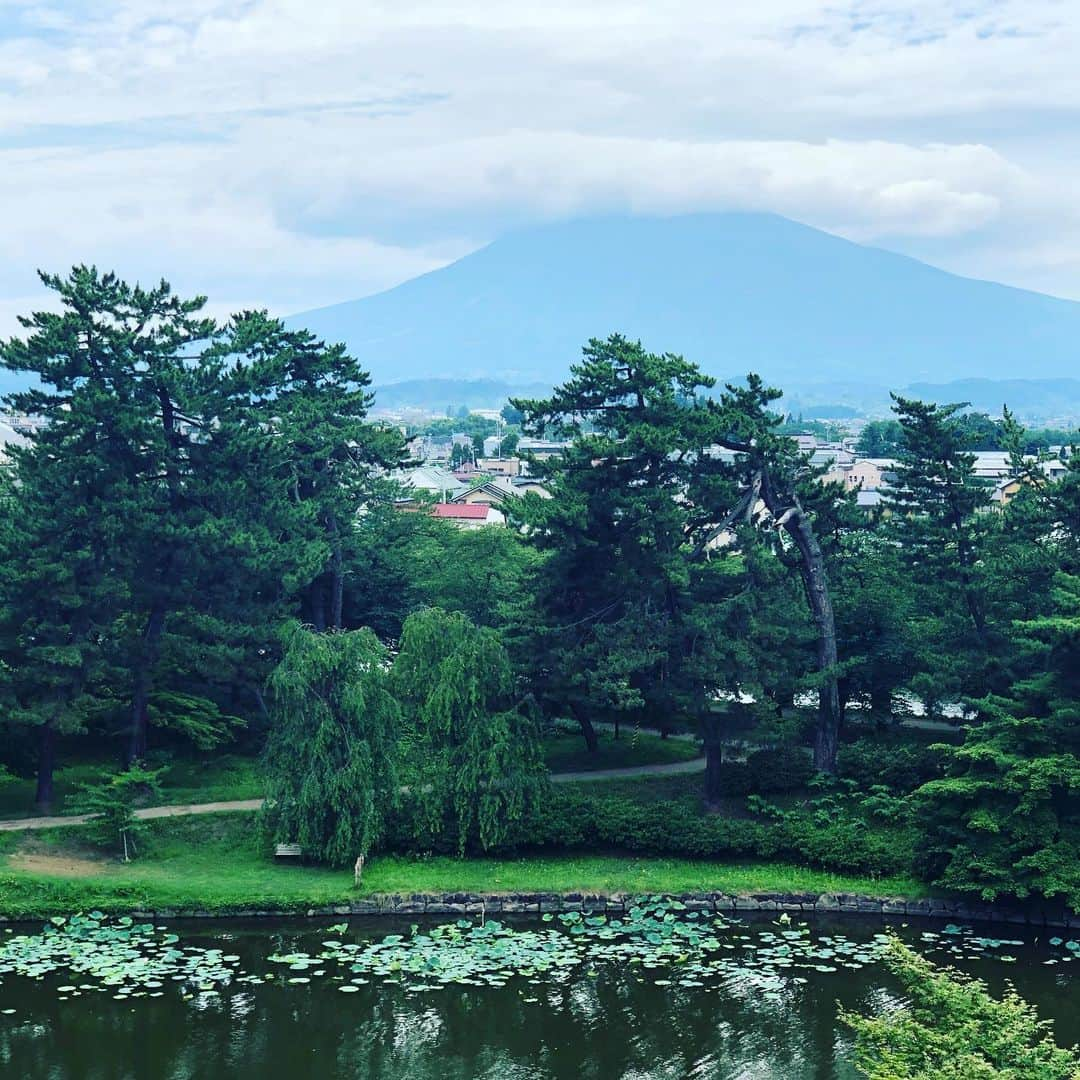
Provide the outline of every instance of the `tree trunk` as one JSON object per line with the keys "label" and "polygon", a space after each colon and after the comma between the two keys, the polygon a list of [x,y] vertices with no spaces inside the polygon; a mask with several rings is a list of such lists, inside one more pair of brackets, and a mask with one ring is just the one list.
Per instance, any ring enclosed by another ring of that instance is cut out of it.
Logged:
{"label": "tree trunk", "polygon": [[814,766],[820,771],[831,774],[836,773],[839,732],[842,720],[837,674],[838,657],[835,618],[828,587],[823,554],[810,522],[797,501],[795,506],[785,511],[780,518],[781,523],[793,540],[800,554],[800,570],[817,634],[817,668],[820,676],[818,718],[814,747]]}
{"label": "tree trunk", "polygon": [[342,544],[337,521],[333,514],[328,514],[327,519],[327,526],[331,544],[330,582],[329,586],[330,598],[330,608],[329,625],[331,629],[342,629],[343,597],[344,581]]}
{"label": "tree trunk", "polygon": [[871,687],[870,696],[871,712],[875,719],[889,721],[892,715],[892,688],[875,685]]}
{"label": "tree trunk", "polygon": [[321,633],[327,629],[325,594],[325,582],[321,576],[310,583],[306,595],[306,620],[316,632]]}
{"label": "tree trunk", "polygon": [[570,710],[573,717],[580,727],[589,753],[598,753],[598,736],[590,718],[585,710],[577,706],[571,706]]}
{"label": "tree trunk", "polygon": [[135,672],[132,706],[132,717],[130,738],[126,759],[128,765],[143,758],[148,749],[149,701],[152,688],[152,671],[157,659],[158,650],[165,623],[164,606],[156,601],[149,614],[143,636],[142,647]]}
{"label": "tree trunk", "polygon": [[723,757],[723,742],[721,736],[721,723],[716,715],[709,713],[702,720],[701,727],[706,760],[704,787],[704,799],[707,810],[716,810],[720,808],[723,797],[721,781]]}
{"label": "tree trunk", "polygon": [[52,717],[40,726],[35,801],[36,808],[43,814],[47,814],[51,811],[54,797],[55,733]]}

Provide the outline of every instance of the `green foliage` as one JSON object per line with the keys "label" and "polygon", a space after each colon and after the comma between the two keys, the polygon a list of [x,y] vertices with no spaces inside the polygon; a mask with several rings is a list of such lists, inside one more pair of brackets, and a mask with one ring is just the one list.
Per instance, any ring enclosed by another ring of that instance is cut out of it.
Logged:
{"label": "green foliage", "polygon": [[[717,402],[704,396],[714,382],[680,356],[650,354],[639,344],[615,335],[588,343],[569,380],[548,399],[513,402],[525,415],[525,429],[573,439],[560,456],[534,465],[552,489],[553,499],[527,496],[510,509],[532,543],[549,556],[536,570],[536,599],[510,630],[515,652],[546,710],[576,718],[589,740],[591,717],[616,714],[684,717],[700,724],[712,765],[705,775],[711,799],[720,795],[715,785],[720,720],[712,710],[719,692],[749,690],[765,696],[781,687],[786,698],[813,655],[788,646],[806,636],[806,619],[783,557],[784,547],[755,527],[755,497],[764,492],[780,518],[778,500],[791,496],[805,465],[791,440],[775,432],[780,420],[767,407],[779,395],[751,375],[747,388],[729,387]],[[785,522],[798,520],[799,549],[814,547],[808,518],[801,504],[783,515]],[[809,481],[803,494],[808,502],[817,495]],[[735,458],[716,453],[718,445],[733,449]]]}
{"label": "green foliage", "polygon": [[974,476],[975,456],[968,451],[968,439],[959,415],[962,406],[928,404],[895,396],[895,410],[904,432],[895,487],[890,489],[887,504],[892,514],[889,523],[920,611],[913,624],[923,647],[917,658],[919,677],[912,683],[917,693],[931,704],[984,690],[995,629],[989,611],[992,593],[984,557],[989,547],[988,536],[993,524],[988,514],[991,487]]}
{"label": "green foliage", "polygon": [[891,972],[899,979],[907,999],[905,1007],[873,1017],[843,1011],[842,1019],[856,1033],[855,1063],[862,1074],[872,1080],[1077,1080],[1080,1076],[1080,1054],[1074,1049],[1063,1049],[1055,1044],[1050,1023],[1039,1019],[1037,1011],[1010,987],[1001,998],[992,997],[983,982],[936,966],[894,938],[884,959]]}
{"label": "green foliage", "polygon": [[0,360],[10,369],[35,374],[41,387],[12,397],[14,407],[47,420],[28,446],[13,448],[15,481],[6,496],[18,505],[18,527],[0,538],[5,550],[32,550],[30,559],[4,559],[0,580],[0,650],[8,663],[12,718],[40,729],[42,775],[50,769],[53,737],[86,729],[96,719],[114,728],[124,716],[130,728],[128,759],[143,757],[152,723],[187,734],[201,745],[222,741],[257,710],[263,681],[275,657],[272,629],[299,604],[316,625],[339,625],[346,550],[352,542],[351,524],[361,504],[390,496],[390,485],[372,476],[400,458],[400,435],[366,424],[369,378],[341,346],[328,346],[259,312],[242,312],[221,328],[201,314],[205,298],[178,299],[165,282],[145,289],[83,265],[66,276],[42,275],[61,308],[24,319],[25,336],[0,344]]}
{"label": "green foliage", "polygon": [[893,791],[908,793],[941,773],[941,754],[927,745],[910,741],[900,741],[881,734],[875,736],[866,736],[841,746],[839,754],[839,776],[853,780],[862,791],[879,785]]}
{"label": "green foliage", "polygon": [[870,421],[863,427],[855,446],[856,452],[863,456],[871,458],[894,458],[899,452],[903,444],[903,429],[896,419]]}
{"label": "green foliage", "polygon": [[267,784],[264,816],[275,841],[300,844],[306,856],[338,866],[348,865],[377,847],[398,799],[397,752],[401,721],[400,708],[390,692],[386,649],[369,630],[318,633],[294,623],[284,631],[284,655],[270,678],[272,724],[265,755]]}
{"label": "green foliage", "polygon": [[547,786],[536,717],[519,697],[507,653],[496,631],[476,626],[465,616],[433,608],[413,614],[406,620],[392,674],[393,686],[401,702],[407,727],[405,752],[412,764],[419,813],[415,824],[421,836],[433,841],[448,827],[453,829],[460,852],[475,844],[484,850],[498,844],[515,823],[534,811]]}
{"label": "green foliage", "polygon": [[126,863],[136,852],[135,838],[145,827],[145,823],[135,816],[137,805],[154,801],[159,791],[160,769],[150,770],[136,763],[127,769],[110,775],[95,783],[84,784],[70,806],[75,812],[91,815],[87,824],[87,836],[101,846],[120,851]]}
{"label": "green foliage", "polygon": [[1080,906],[1080,577],[1061,574],[1053,589],[1053,614],[1018,625],[1032,673],[1014,683],[1007,697],[991,695],[977,702],[984,720],[970,728],[960,747],[942,747],[946,775],[923,786],[917,793],[922,833],[920,864],[929,877],[944,886],[978,893],[988,900],[1000,895],[1061,895],[1074,907]]}
{"label": "green foliage", "polygon": [[[471,412],[464,405],[455,410],[448,409],[447,419],[434,419],[418,429],[419,434],[448,438],[456,434],[469,435],[470,441],[475,437],[484,438],[497,433],[499,425],[496,421]],[[453,411],[453,416],[449,415]]]}
{"label": "green foliage", "polygon": [[776,747],[759,749],[749,754],[744,762],[725,762],[720,767],[720,782],[722,794],[730,796],[763,795],[803,790],[816,773],[810,756],[802,746],[781,745]]}

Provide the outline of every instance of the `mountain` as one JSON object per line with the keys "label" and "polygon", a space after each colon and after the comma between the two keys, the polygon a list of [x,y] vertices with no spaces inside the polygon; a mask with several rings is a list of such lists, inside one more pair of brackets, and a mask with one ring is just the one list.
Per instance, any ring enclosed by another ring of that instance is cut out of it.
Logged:
{"label": "mountain", "polygon": [[992,380],[972,378],[959,380],[944,384],[930,383],[915,383],[905,389],[905,395],[923,400],[942,403],[968,402],[974,409],[999,416],[1005,403],[1019,417],[1055,418],[1073,422],[1080,414],[1080,378]]}
{"label": "mountain", "polygon": [[416,407],[440,410],[448,407],[454,410],[461,406],[471,409],[499,409],[512,396],[538,397],[548,394],[552,388],[552,383],[528,384],[510,383],[497,379],[482,379],[466,380],[438,378],[408,380],[375,386],[376,406],[388,409]]}
{"label": "mountain", "polygon": [[733,213],[667,217],[607,217],[553,224],[511,234],[449,265],[380,294],[296,315],[290,321],[326,338],[345,341],[380,383],[423,377],[497,377],[506,381],[560,382],[587,338],[619,331],[655,350],[678,351],[721,378],[756,370],[784,387],[830,381],[881,387],[962,378],[1060,377],[1075,374],[1080,356],[1080,303],[950,274],[907,257],[854,243],[774,215]]}

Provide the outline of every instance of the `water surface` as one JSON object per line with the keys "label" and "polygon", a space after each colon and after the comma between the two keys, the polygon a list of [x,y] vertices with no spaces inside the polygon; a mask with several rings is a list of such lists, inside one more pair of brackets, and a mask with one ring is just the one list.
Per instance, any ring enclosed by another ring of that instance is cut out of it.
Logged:
{"label": "water surface", "polygon": [[[4,1077],[44,1080],[291,1080],[308,1077],[377,1080],[721,1080],[848,1080],[855,1075],[847,1061],[849,1041],[837,1019],[838,1007],[875,1011],[896,1006],[898,990],[878,965],[831,972],[800,970],[771,993],[732,974],[713,986],[656,985],[660,973],[625,964],[589,964],[557,979],[510,979],[504,987],[452,986],[422,994],[374,980],[346,994],[340,991],[345,977],[335,969],[302,985],[288,982],[289,972],[266,958],[276,953],[317,952],[328,935],[355,942],[409,931],[409,926],[382,919],[351,919],[346,934],[328,931],[331,921],[171,922],[184,944],[214,947],[239,956],[244,973],[270,977],[264,984],[234,983],[213,992],[167,983],[160,997],[115,1000],[110,992],[63,999],[57,988],[71,979],[55,973],[37,979],[6,973],[0,993],[0,1012],[0,1066]],[[1024,945],[965,950],[958,966],[976,972],[998,990],[1007,977],[1056,1024],[1059,1042],[1080,1041],[1080,1011],[1074,1001],[1080,964],[1045,931],[996,926],[975,928],[975,934],[1024,940]],[[853,918],[812,921],[812,933],[868,941],[883,929],[880,920]],[[923,939],[937,924],[897,927],[901,935],[942,960],[958,960],[948,950],[958,938]],[[764,918],[746,925],[752,933],[779,931]]]}

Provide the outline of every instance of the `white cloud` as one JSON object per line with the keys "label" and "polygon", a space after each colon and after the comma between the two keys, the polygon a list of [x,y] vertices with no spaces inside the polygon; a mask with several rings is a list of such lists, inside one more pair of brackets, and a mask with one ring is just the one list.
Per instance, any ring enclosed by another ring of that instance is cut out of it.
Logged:
{"label": "white cloud", "polygon": [[860,239],[901,247],[964,271],[1080,296],[1080,193],[1054,172],[1053,159],[1080,152],[1080,11],[1054,0],[853,0],[845,8],[814,0],[762,0],[758,3],[537,0],[369,0],[191,0],[169,12],[146,0],[0,0],[0,332],[10,328],[11,299],[28,295],[34,266],[92,259],[134,276],[168,275],[188,289],[284,311],[340,300],[400,281],[485,240],[506,221],[614,209],[650,212],[721,208],[769,209]]}

